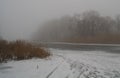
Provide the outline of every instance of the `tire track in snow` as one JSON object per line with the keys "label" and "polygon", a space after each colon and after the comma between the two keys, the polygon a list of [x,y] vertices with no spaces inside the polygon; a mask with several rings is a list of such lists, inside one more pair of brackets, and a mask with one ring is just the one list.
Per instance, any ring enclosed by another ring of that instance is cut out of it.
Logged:
{"label": "tire track in snow", "polygon": [[[89,64],[87,64],[78,60],[74,60],[71,58],[67,58],[66,56],[59,54],[54,54],[57,56],[63,59],[65,63],[69,64],[70,69],[67,69],[71,71],[67,73],[66,76],[62,77],[63,78],[120,78],[120,72],[115,70],[114,71],[110,70],[112,71],[108,71],[108,69],[101,69],[96,67]],[[52,70],[47,76],[46,78],[49,78],[53,76],[54,78],[54,75],[51,75],[59,72],[58,68],[59,69],[61,69],[61,65],[63,64],[59,65]],[[64,67],[63,65],[62,67]]]}
{"label": "tire track in snow", "polygon": [[46,78],[48,78],[57,70],[59,66],[56,67],[48,74]]}
{"label": "tire track in snow", "polygon": [[73,71],[77,73],[70,73],[75,76],[71,77],[70,75],[65,77],[66,78],[82,78],[80,77],[85,78],[120,78],[120,72],[118,71],[107,71],[107,69],[101,70],[103,69],[99,69],[96,67],[92,66],[88,64],[85,64],[81,62],[77,61],[73,61],[72,59],[64,57],[65,56],[60,55],[59,57],[62,57],[66,62],[70,64],[70,68],[71,72],[74,68],[75,71]]}
{"label": "tire track in snow", "polygon": [[[61,65],[61,63],[53,69],[47,76],[46,78],[50,78],[50,77]],[[60,57],[60,56],[59,55],[59,57]],[[63,62],[63,61],[62,60],[62,62]]]}

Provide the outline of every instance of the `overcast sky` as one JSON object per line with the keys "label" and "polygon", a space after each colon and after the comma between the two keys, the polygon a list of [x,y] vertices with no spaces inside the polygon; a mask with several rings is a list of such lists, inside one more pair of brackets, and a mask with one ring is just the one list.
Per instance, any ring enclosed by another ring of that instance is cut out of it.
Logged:
{"label": "overcast sky", "polygon": [[77,14],[87,10],[95,10],[100,12],[101,14],[106,15],[115,16],[116,14],[120,14],[120,0],[0,0],[0,34],[2,31],[2,36],[6,39],[12,40],[19,39],[29,39],[33,33],[37,30],[42,22],[47,20],[60,17],[66,15],[71,15],[77,13]]}

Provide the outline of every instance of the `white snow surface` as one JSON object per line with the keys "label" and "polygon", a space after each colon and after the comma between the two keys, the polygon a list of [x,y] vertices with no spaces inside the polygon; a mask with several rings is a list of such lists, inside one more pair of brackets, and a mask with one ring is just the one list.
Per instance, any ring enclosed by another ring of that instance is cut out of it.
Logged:
{"label": "white snow surface", "polygon": [[38,59],[36,58],[27,60],[15,61],[8,61],[10,62],[0,64],[0,78],[120,78],[120,54],[109,53],[101,51],[87,51],[69,50],[64,50],[54,49],[50,48],[50,52],[51,51],[53,55],[49,57],[46,59]]}

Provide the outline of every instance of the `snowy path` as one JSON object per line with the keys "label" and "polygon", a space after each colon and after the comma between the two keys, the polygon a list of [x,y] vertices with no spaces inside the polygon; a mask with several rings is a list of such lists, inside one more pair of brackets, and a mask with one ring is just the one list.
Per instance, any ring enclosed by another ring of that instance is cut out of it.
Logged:
{"label": "snowy path", "polygon": [[53,57],[52,55],[49,59],[40,60],[42,59],[36,59],[20,61],[13,61],[6,63],[0,64],[0,78],[120,78],[120,54],[112,54],[99,51],[81,51],[63,50],[51,49],[49,50],[53,53]]}

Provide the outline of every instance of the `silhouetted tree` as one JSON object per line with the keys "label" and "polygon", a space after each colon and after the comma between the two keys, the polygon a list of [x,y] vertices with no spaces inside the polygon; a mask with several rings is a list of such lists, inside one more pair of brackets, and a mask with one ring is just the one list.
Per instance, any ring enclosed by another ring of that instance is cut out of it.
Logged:
{"label": "silhouetted tree", "polygon": [[117,15],[116,18],[116,24],[117,28],[116,26],[117,30],[117,31],[120,35],[120,15]]}

